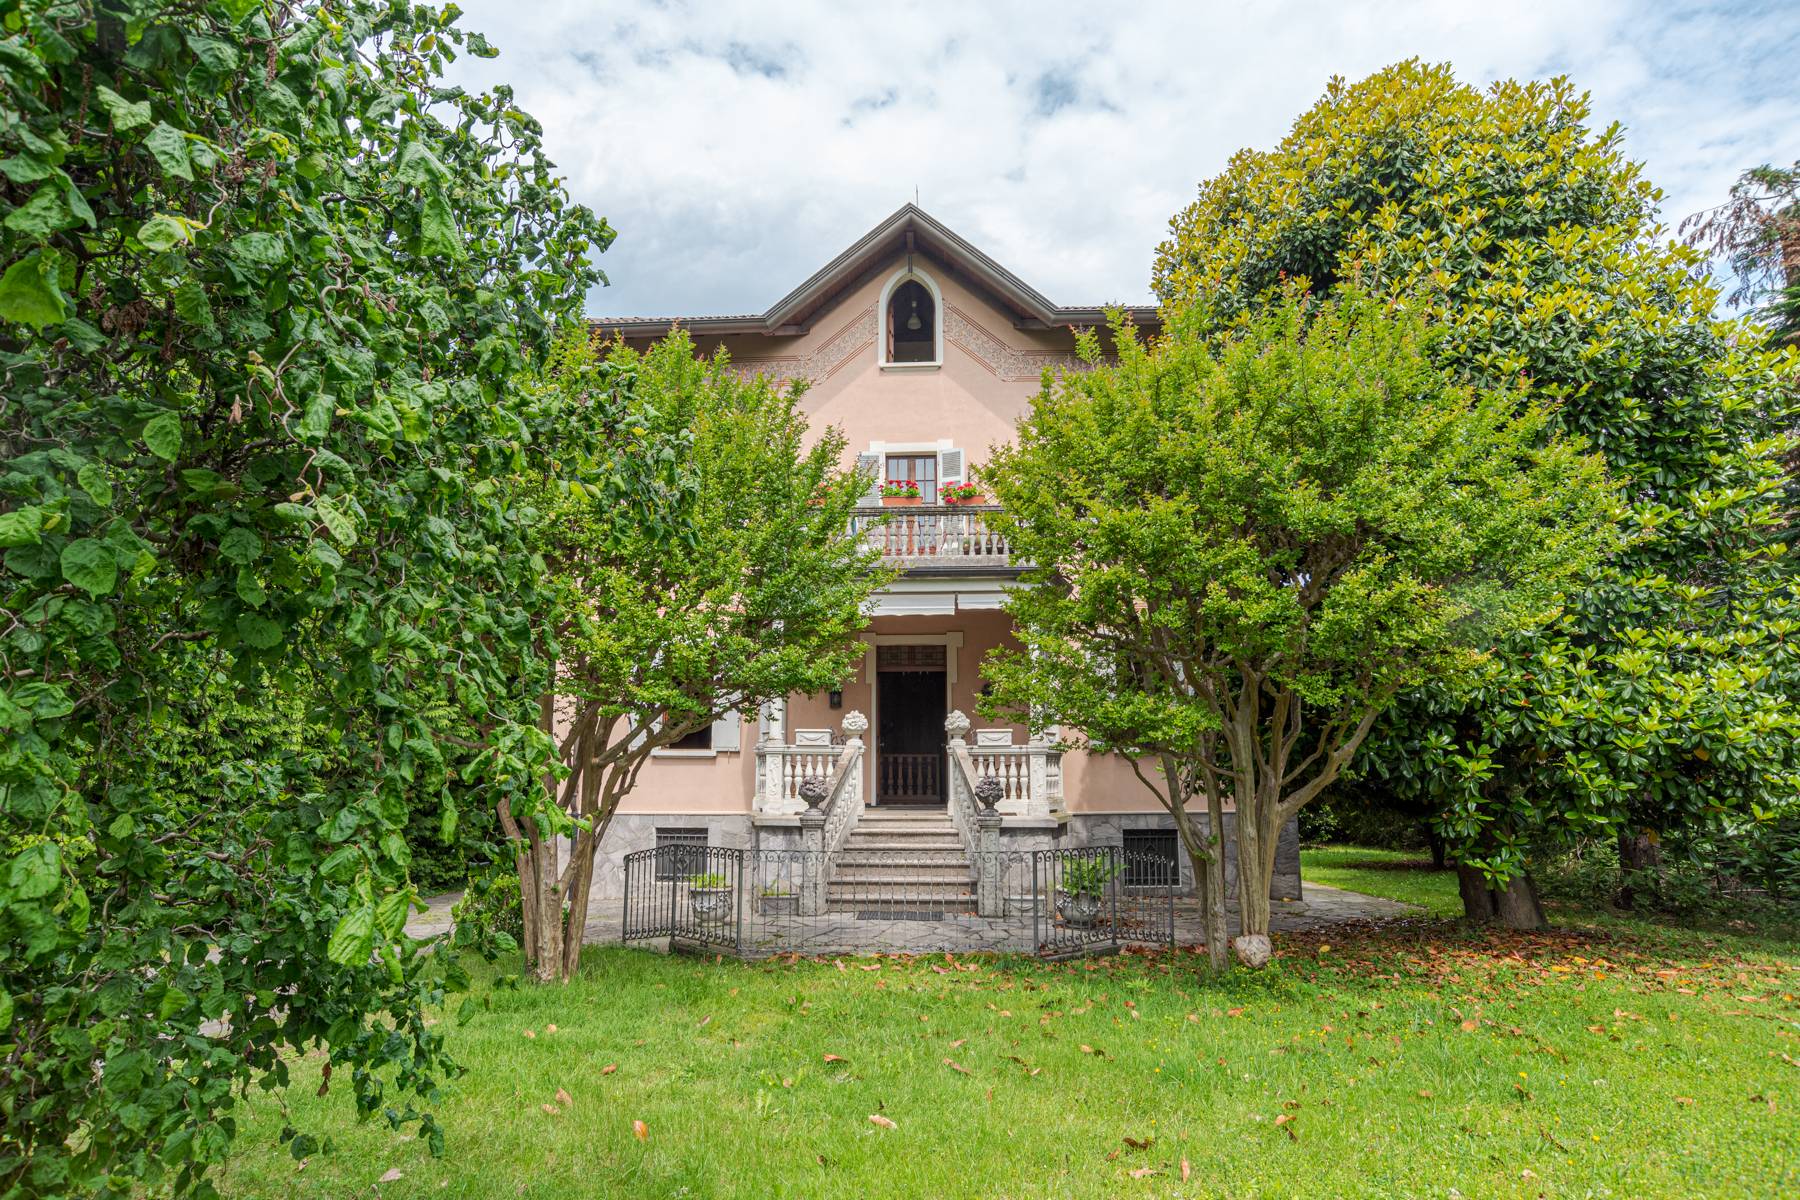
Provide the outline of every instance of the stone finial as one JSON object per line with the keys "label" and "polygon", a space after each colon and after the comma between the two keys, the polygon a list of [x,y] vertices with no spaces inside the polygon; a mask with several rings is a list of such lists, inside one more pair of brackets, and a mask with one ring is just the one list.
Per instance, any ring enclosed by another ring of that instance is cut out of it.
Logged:
{"label": "stone finial", "polygon": [[844,733],[851,737],[859,737],[869,729],[869,719],[858,710],[847,711],[842,719],[841,726]]}
{"label": "stone finial", "polygon": [[807,806],[809,811],[817,811],[828,797],[828,781],[822,775],[807,775],[798,782],[796,791],[799,797]]}
{"label": "stone finial", "polygon": [[1004,796],[1005,786],[999,777],[992,775],[986,775],[977,780],[973,789],[974,796],[983,810],[991,812],[995,809],[998,803]]}
{"label": "stone finial", "polygon": [[949,739],[953,741],[961,741],[965,738],[971,727],[971,721],[969,717],[959,710],[952,710],[945,718],[944,727]]}

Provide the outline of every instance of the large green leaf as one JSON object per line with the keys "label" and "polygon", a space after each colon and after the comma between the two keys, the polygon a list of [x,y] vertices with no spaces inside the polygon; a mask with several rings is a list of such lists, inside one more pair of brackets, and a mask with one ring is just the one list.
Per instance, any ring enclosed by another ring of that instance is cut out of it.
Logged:
{"label": "large green leaf", "polygon": [[152,114],[150,101],[130,102],[103,84],[96,88],[96,96],[102,108],[108,113],[113,129],[117,132],[126,132],[150,123]]}
{"label": "large green leaf", "polygon": [[448,200],[441,191],[434,191],[425,201],[421,211],[420,226],[421,252],[428,254],[440,254],[455,258],[462,257],[464,247]]}
{"label": "large green leaf", "polygon": [[4,222],[4,227],[36,240],[46,239],[55,232],[81,223],[80,219],[70,210],[65,185],[53,180],[40,186],[26,202],[8,214]]}
{"label": "large green leaf", "polygon": [[34,545],[39,543],[44,522],[43,511],[36,505],[27,505],[9,512],[0,513],[0,548],[27,545]]}
{"label": "large green leaf", "polygon": [[164,122],[159,122],[146,137],[144,144],[167,175],[193,182],[194,178],[186,135]]}
{"label": "large green leaf", "polygon": [[110,594],[116,585],[118,573],[115,549],[100,539],[86,538],[70,542],[63,548],[60,558],[62,576],[76,586],[96,597]]}
{"label": "large green leaf", "polygon": [[30,845],[13,858],[8,870],[8,884],[18,899],[32,899],[45,896],[55,891],[59,885],[61,877],[61,853],[55,842],[45,839]]}
{"label": "large green leaf", "polygon": [[34,252],[11,265],[0,278],[0,319],[39,327],[60,322],[67,316],[66,302],[57,278],[56,258],[41,252]]}
{"label": "large green leaf", "polygon": [[327,950],[329,960],[344,966],[366,963],[373,948],[373,938],[376,921],[376,910],[372,904],[364,904],[351,909],[341,918],[330,939]]}
{"label": "large green leaf", "polygon": [[157,456],[168,461],[173,461],[179,456],[182,442],[182,427],[179,415],[172,413],[163,413],[146,422],[142,435],[145,444]]}

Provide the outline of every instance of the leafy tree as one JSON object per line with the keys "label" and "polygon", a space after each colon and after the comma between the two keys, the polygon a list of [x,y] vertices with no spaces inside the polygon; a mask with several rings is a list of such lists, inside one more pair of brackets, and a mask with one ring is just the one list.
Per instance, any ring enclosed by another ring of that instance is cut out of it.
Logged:
{"label": "leafy tree", "polygon": [[[527,621],[539,584],[498,476],[525,455],[510,379],[600,277],[586,257],[612,239],[606,224],[567,200],[541,151],[538,127],[503,90],[475,96],[437,81],[456,52],[492,53],[445,10],[406,4],[25,0],[0,14],[0,748],[0,1192],[14,1197],[141,1189],[198,1192],[232,1140],[235,1092],[283,1085],[290,1051],[326,1052],[363,1114],[413,1122],[453,1064],[421,1012],[459,982],[452,955],[429,955],[407,938],[409,819],[430,810],[446,833],[457,823],[452,775],[534,779],[550,760],[531,720],[496,711],[532,649]],[[461,737],[486,722],[493,740]]]}
{"label": "leafy tree", "polygon": [[1397,791],[1429,800],[1461,864],[1471,916],[1495,914],[1494,884],[1506,885],[1510,921],[1541,922],[1523,867],[1530,848],[1561,837],[1619,829],[1627,855],[1648,853],[1657,832],[1727,813],[1769,816],[1795,799],[1795,603],[1786,546],[1771,534],[1785,523],[1781,473],[1795,397],[1795,360],[1762,352],[1740,326],[1712,320],[1714,297],[1695,251],[1669,242],[1654,212],[1660,194],[1622,153],[1620,128],[1591,129],[1589,101],[1566,81],[1462,86],[1448,68],[1405,62],[1351,85],[1337,79],[1274,150],[1241,152],[1174,221],[1156,262],[1155,285],[1166,304],[1222,331],[1269,302],[1284,276],[1330,291],[1350,282],[1420,305],[1439,331],[1433,358],[1479,391],[1520,384],[1554,408],[1556,425],[1597,447],[1626,488],[1625,544],[1571,601],[1552,629],[1510,640],[1466,695],[1435,686],[1410,694],[1373,739],[1368,767]]}
{"label": "leafy tree", "polygon": [[685,331],[677,331],[641,355],[621,344],[599,352],[582,333],[560,341],[536,385],[535,406],[589,413],[587,423],[645,443],[643,459],[677,466],[662,476],[655,520],[623,519],[610,497],[564,486],[552,475],[522,486],[539,509],[529,537],[555,603],[534,623],[553,671],[543,682],[542,722],[557,738],[563,771],[533,795],[504,795],[498,812],[521,874],[526,958],[538,980],[570,979],[578,965],[597,851],[614,813],[652,752],[731,714],[751,712],[773,698],[836,686],[862,653],[865,602],[884,580],[872,552],[851,530],[851,512],[868,482],[838,468],[845,443],[832,429],[809,444],[797,388],[779,392],[760,376],[747,380],[732,371],[723,352],[701,361]]}
{"label": "leafy tree", "polygon": [[1690,243],[1725,257],[1735,275],[1735,286],[1726,299],[1735,307],[1767,300],[1766,314],[1775,340],[1800,347],[1800,163],[1785,168],[1766,164],[1746,170],[1730,190],[1730,198],[1723,204],[1685,218],[1680,227]]}
{"label": "leafy tree", "polygon": [[1118,325],[1119,362],[1056,380],[1036,398],[1013,446],[997,450],[984,474],[1005,509],[999,516],[1020,559],[1035,564],[1009,603],[1022,648],[993,655],[987,669],[1005,706],[1080,730],[1095,748],[1125,754],[1173,817],[1205,892],[1214,962],[1223,964],[1224,930],[1220,857],[1186,812],[1190,797],[1204,795],[1216,831],[1225,794],[1236,804],[1237,890],[1244,936],[1267,940],[1271,875],[1279,829],[1339,776],[1399,691],[1477,668],[1493,638],[1542,618],[1559,584],[1593,562],[1609,539],[1613,497],[1598,460],[1548,432],[1548,408],[1510,389],[1455,386],[1430,362],[1422,320],[1353,295],[1319,305],[1290,293],[1214,345],[1204,324],[1176,315],[1161,339],[1146,348]]}

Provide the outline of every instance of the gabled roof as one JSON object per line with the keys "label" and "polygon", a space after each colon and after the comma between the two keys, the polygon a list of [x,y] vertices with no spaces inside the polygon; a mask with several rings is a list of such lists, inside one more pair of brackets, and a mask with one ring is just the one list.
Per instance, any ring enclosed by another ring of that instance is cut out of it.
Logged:
{"label": "gabled roof", "polygon": [[[665,317],[605,317],[591,319],[596,328],[619,331],[629,337],[659,336],[677,324],[696,334],[746,333],[788,337],[802,334],[849,289],[859,285],[872,271],[899,254],[916,253],[993,300],[998,308],[1013,314],[1015,328],[1042,329],[1104,324],[1107,306],[1058,306],[914,203],[906,203],[764,313],[721,316]],[[1139,327],[1160,325],[1156,307],[1127,306],[1123,309]]]}

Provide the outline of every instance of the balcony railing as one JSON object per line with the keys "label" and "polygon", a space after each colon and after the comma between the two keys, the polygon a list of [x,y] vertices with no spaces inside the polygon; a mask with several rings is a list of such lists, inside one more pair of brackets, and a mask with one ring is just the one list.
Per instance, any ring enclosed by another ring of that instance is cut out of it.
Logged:
{"label": "balcony railing", "polygon": [[931,567],[1015,567],[1006,538],[989,526],[989,515],[1000,510],[997,505],[953,505],[925,504],[914,506],[892,506],[859,510],[853,517],[853,527],[893,565],[912,568]]}

